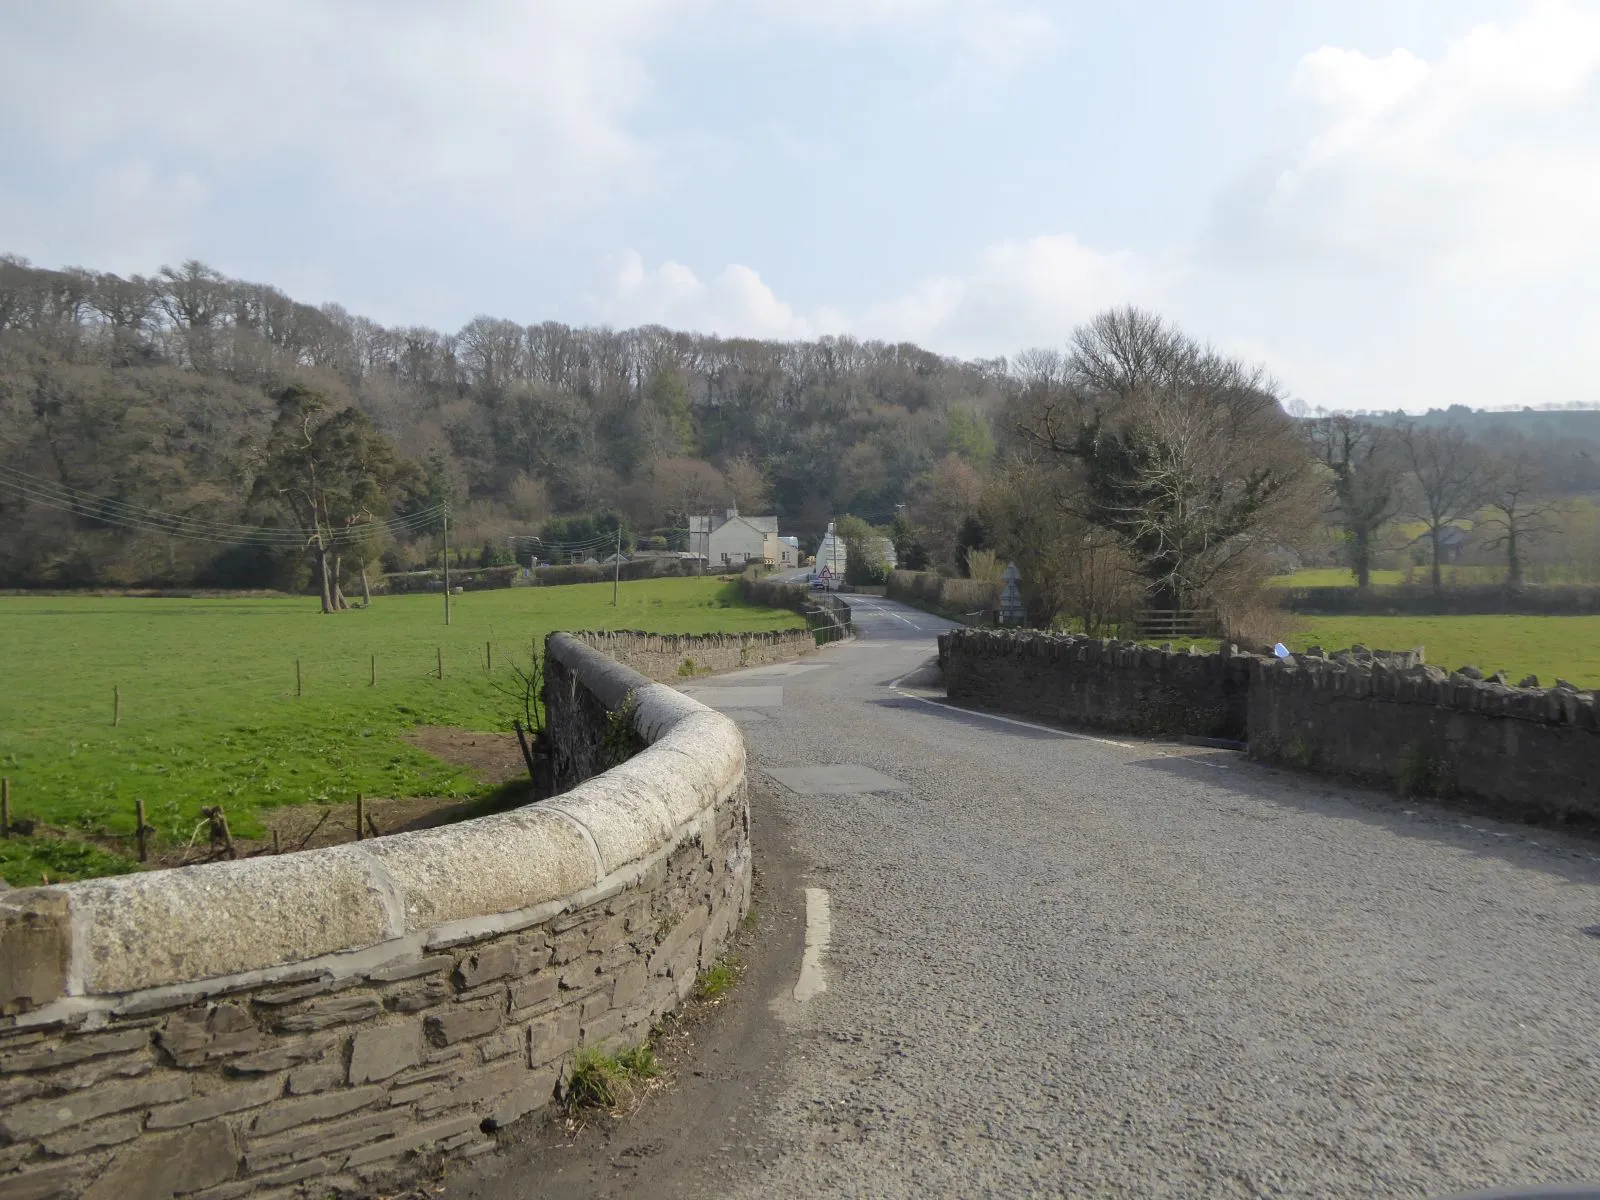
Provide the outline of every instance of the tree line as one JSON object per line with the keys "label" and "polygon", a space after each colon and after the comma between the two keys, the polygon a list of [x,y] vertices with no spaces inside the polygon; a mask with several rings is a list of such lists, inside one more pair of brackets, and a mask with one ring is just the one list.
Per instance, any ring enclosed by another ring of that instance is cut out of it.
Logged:
{"label": "tree line", "polygon": [[[459,544],[498,546],[509,533],[537,533],[555,518],[608,515],[643,533],[671,534],[692,514],[735,504],[745,512],[777,512],[786,527],[814,542],[837,512],[882,521],[946,459],[982,470],[993,456],[992,417],[1006,390],[1004,363],[954,361],[909,345],[830,338],[791,343],[698,336],[650,326],[622,331],[476,317],[453,335],[422,327],[387,327],[332,305],[301,304],[269,286],[230,279],[196,261],[131,278],[79,269],[47,270],[0,257],[0,454],[16,468],[79,490],[179,514],[223,512],[240,521],[270,519],[257,479],[268,468],[281,397],[291,385],[317,395],[329,415],[354,410],[421,475],[423,493],[450,501]],[[199,582],[223,586],[276,586],[304,560],[247,547],[209,547],[61,513],[13,494],[0,495],[0,582],[14,586]],[[416,565],[438,549],[420,536],[367,547],[392,567]],[[395,512],[415,501],[388,496]],[[341,567],[364,565],[348,553]]]}
{"label": "tree line", "polygon": [[[1566,535],[1561,516],[1572,495],[1597,487],[1595,444],[1565,428],[1560,441],[1506,435],[1474,440],[1452,421],[1311,411],[1260,369],[1206,346],[1151,312],[1108,310],[1078,329],[1065,347],[1024,351],[1011,359],[963,362],[910,346],[832,337],[800,342],[724,339],[646,327],[622,331],[476,317],[456,333],[386,327],[332,305],[306,306],[269,287],[229,279],[195,261],[133,279],[82,270],[49,271],[0,258],[0,454],[11,469],[117,506],[64,511],[33,492],[0,489],[0,582],[14,586],[147,583],[312,587],[331,610],[373,569],[420,566],[439,552],[429,515],[450,507],[458,541],[487,562],[514,533],[566,540],[601,528],[670,545],[692,514],[735,504],[745,513],[775,512],[808,551],[837,517],[859,579],[882,577],[874,548],[887,536],[902,566],[968,576],[1017,562],[1032,622],[1071,617],[1093,632],[1140,608],[1224,608],[1238,625],[1262,605],[1261,583],[1286,563],[1339,560],[1364,587],[1405,521],[1414,522],[1438,587],[1455,531],[1470,524],[1478,545],[1503,554],[1508,581],[1520,584],[1530,548]],[[290,530],[287,539],[218,545],[111,518],[139,508]]]}

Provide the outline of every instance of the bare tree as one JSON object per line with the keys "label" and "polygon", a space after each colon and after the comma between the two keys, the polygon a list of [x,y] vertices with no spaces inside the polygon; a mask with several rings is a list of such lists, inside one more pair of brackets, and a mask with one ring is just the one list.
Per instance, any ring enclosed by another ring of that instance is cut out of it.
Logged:
{"label": "bare tree", "polygon": [[[1111,533],[1090,524],[1075,512],[1073,499],[1078,488],[1071,465],[1042,459],[1025,451],[1009,459],[991,477],[984,491],[983,511],[1004,561],[1015,562],[1022,574],[1021,589],[1028,625],[1047,629],[1061,613],[1076,617],[1086,635],[1101,636],[1129,615],[1138,586],[1131,563]],[[979,551],[968,554],[969,567]]]}
{"label": "bare tree", "polygon": [[723,473],[729,498],[740,511],[747,515],[759,515],[767,512],[771,502],[771,488],[765,473],[758,462],[748,454],[740,454],[731,458],[724,464]]}
{"label": "bare tree", "polygon": [[1498,532],[1483,543],[1486,549],[1505,548],[1507,564],[1506,584],[1512,588],[1520,587],[1523,581],[1523,552],[1530,543],[1558,532],[1556,517],[1565,509],[1560,501],[1540,495],[1547,483],[1545,466],[1524,439],[1518,438],[1495,455],[1487,467],[1485,506],[1492,513],[1479,522],[1478,529]]}
{"label": "bare tree", "polygon": [[1312,443],[1330,474],[1334,509],[1344,533],[1346,556],[1360,589],[1368,587],[1378,536],[1383,526],[1397,514],[1403,500],[1402,479],[1404,467],[1393,432],[1345,413],[1314,419],[1309,426]]}
{"label": "bare tree", "polygon": [[1431,558],[1431,586],[1436,593],[1442,589],[1442,548],[1446,531],[1473,517],[1483,505],[1489,491],[1487,462],[1479,447],[1461,430],[1449,427],[1421,428],[1410,422],[1400,431],[1400,443],[1414,483],[1412,514],[1425,523]]}
{"label": "bare tree", "polygon": [[1310,457],[1279,401],[1277,386],[1263,372],[1204,348],[1153,314],[1130,308],[1104,312],[1076,332],[1063,384],[1046,378],[1025,382],[1018,429],[1024,439],[1081,465],[1082,488],[1074,504],[1083,520],[1114,535],[1133,562],[1155,607],[1181,609],[1256,572],[1269,545],[1299,540],[1310,524],[1314,492]]}

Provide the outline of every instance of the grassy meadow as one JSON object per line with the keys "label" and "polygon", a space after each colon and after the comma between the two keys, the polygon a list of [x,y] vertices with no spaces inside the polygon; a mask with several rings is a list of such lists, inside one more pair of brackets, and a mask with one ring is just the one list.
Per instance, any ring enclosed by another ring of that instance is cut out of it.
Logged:
{"label": "grassy meadow", "polygon": [[[156,599],[121,597],[0,597],[0,646],[5,646],[5,680],[0,685],[0,774],[11,779],[13,814],[72,834],[131,836],[137,798],[162,840],[188,838],[204,806],[222,803],[236,835],[259,836],[262,810],[278,805],[349,801],[356,792],[368,796],[468,796],[485,790],[466,773],[404,742],[399,735],[416,726],[441,725],[484,731],[506,731],[517,706],[496,688],[510,686],[512,660],[526,664],[533,643],[555,629],[641,629],[664,633],[761,631],[804,626],[797,614],[742,606],[735,582],[689,578],[622,583],[616,609],[607,584],[468,592],[452,598],[452,625],[444,626],[442,594],[377,597],[370,609],[323,616],[308,598]],[[73,839],[29,837],[0,840],[0,875],[17,886],[131,869],[126,859]],[[113,687],[120,689],[120,724],[113,727]],[[485,670],[486,642],[492,648],[493,670]],[[296,697],[296,659],[301,670],[301,695]]]}
{"label": "grassy meadow", "polygon": [[1303,616],[1295,618],[1297,630],[1285,643],[1295,651],[1317,644],[1331,651],[1359,643],[1374,649],[1402,650],[1422,645],[1427,663],[1451,670],[1470,663],[1488,673],[1504,669],[1514,684],[1529,673],[1537,675],[1542,685],[1551,686],[1559,676],[1582,688],[1600,688],[1600,616],[1546,616],[1486,615],[1482,616]]}

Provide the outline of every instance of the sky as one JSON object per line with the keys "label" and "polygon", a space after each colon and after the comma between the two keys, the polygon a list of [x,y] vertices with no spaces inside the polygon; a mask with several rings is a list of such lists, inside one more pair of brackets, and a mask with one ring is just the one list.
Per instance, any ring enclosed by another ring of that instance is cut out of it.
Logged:
{"label": "sky", "polygon": [[1077,324],[1112,304],[1149,307],[1220,350],[1267,366],[1288,394],[1318,408],[1404,409],[1600,401],[1600,0],[1126,0],[1114,4],[1012,0],[231,0],[0,0],[0,249],[40,264],[148,274],[186,259],[390,323],[454,330],[475,315],[622,327],[650,322],[709,333],[789,339],[848,333],[977,358],[1066,344]]}

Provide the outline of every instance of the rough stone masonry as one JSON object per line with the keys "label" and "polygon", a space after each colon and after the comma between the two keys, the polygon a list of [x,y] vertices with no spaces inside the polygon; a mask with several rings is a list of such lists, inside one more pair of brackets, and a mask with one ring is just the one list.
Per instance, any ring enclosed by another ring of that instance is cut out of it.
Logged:
{"label": "rough stone masonry", "polygon": [[[495,1131],[551,1104],[564,1066],[578,1045],[633,1045],[688,994],[700,966],[715,959],[748,904],[751,877],[743,741],[728,720],[561,635],[551,635],[550,728],[564,746],[618,744],[619,712],[639,753],[565,794],[510,814],[323,851],[6,893],[0,913],[0,1200],[157,1200],[371,1193],[413,1177],[436,1160],[490,1150]],[[569,771],[595,758],[569,753]]]}
{"label": "rough stone masonry", "polygon": [[1251,757],[1491,810],[1509,817],[1600,825],[1600,714],[1595,696],[1561,680],[1554,688],[1515,685],[1467,666],[1452,673],[1424,663],[1422,651],[1311,651],[1282,660],[1237,652],[1231,645],[1213,654],[1027,631],[959,630],[940,637],[940,661],[950,697],[955,702],[1124,733],[1151,736],[1199,735],[1247,742]]}

